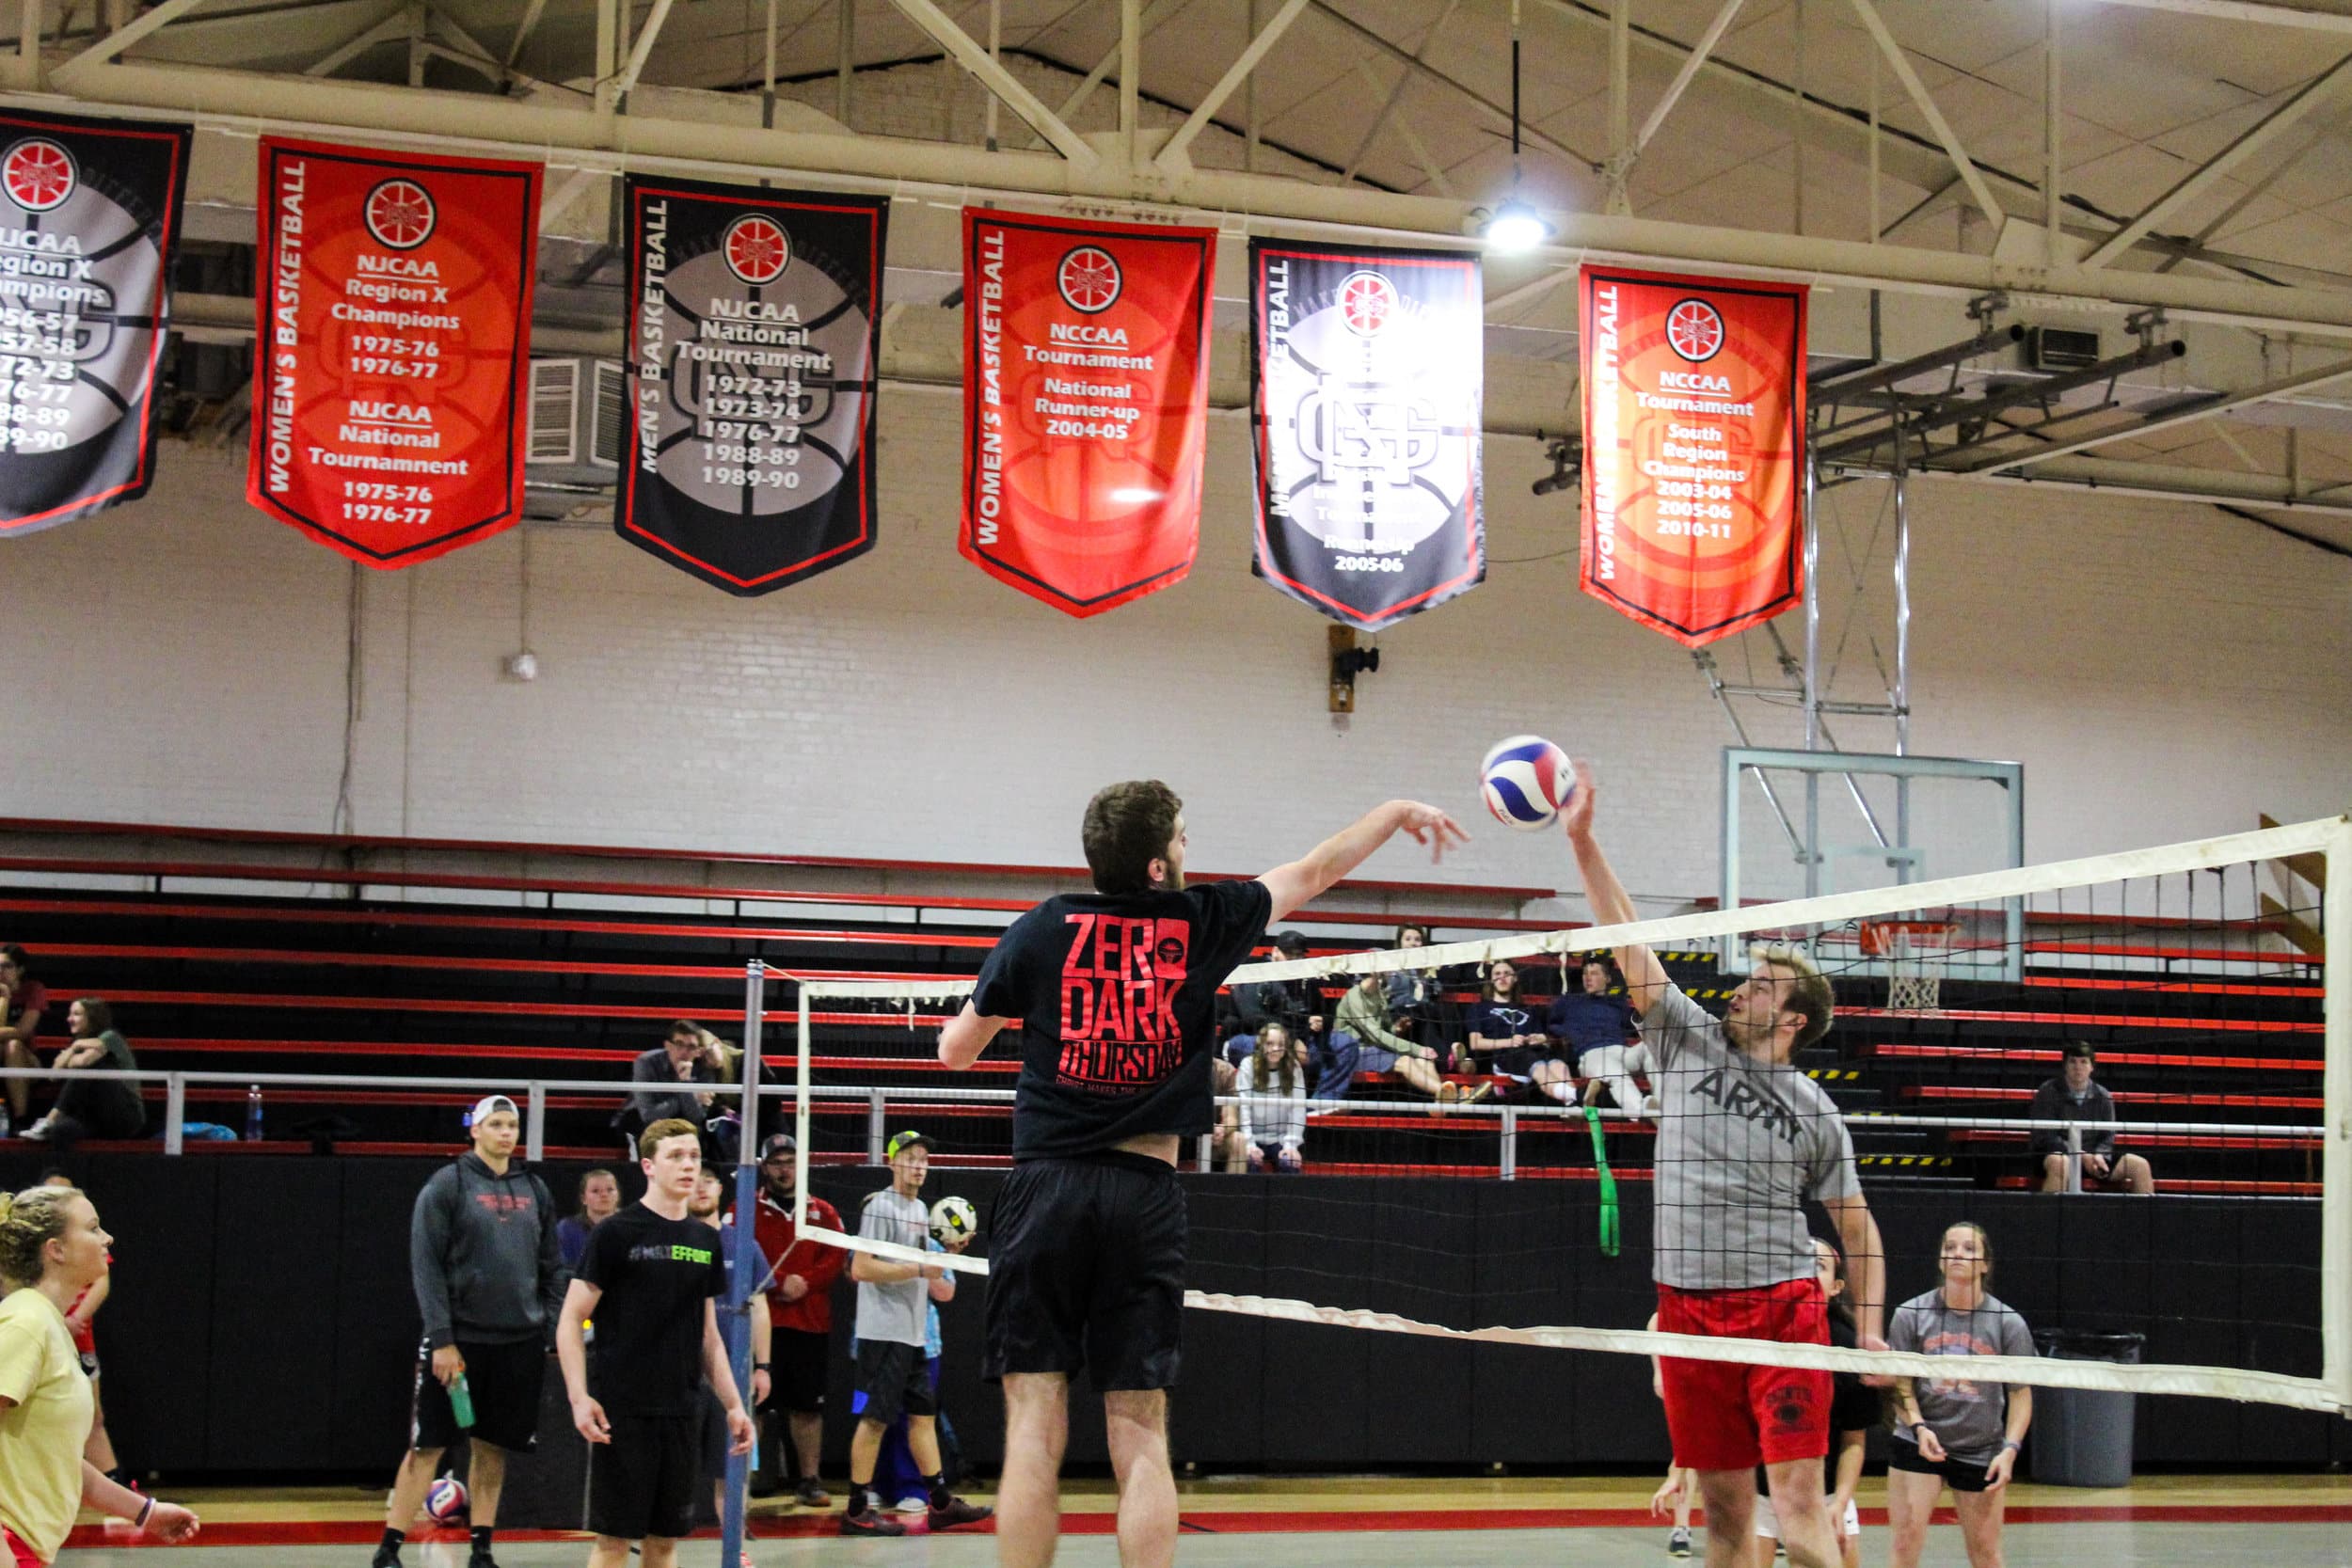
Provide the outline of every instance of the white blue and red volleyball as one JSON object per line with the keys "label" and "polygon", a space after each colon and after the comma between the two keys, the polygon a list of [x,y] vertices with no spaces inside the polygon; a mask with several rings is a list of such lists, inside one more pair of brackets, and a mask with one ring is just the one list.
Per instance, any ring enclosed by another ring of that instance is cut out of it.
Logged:
{"label": "white blue and red volleyball", "polygon": [[1487,809],[1496,819],[1514,829],[1535,832],[1552,826],[1575,788],[1569,758],[1561,748],[1541,736],[1523,735],[1510,737],[1490,748],[1482,764],[1482,791]]}
{"label": "white blue and red volleyball", "polygon": [[469,1495],[465,1484],[453,1477],[444,1476],[433,1481],[427,1491],[424,1506],[427,1515],[438,1524],[454,1525],[465,1522],[469,1512]]}

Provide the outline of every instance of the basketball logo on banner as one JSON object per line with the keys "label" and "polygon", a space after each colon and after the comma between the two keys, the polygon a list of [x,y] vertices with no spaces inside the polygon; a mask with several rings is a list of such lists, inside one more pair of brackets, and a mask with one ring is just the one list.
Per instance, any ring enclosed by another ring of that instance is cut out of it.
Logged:
{"label": "basketball logo on banner", "polygon": [[1450,252],[1375,251],[1261,241],[1252,243],[1252,413],[1259,480],[1256,572],[1284,592],[1347,624],[1372,630],[1440,603],[1479,583],[1484,574],[1480,464],[1482,295],[1477,260]]}
{"label": "basketball logo on banner", "polygon": [[1581,575],[1583,591],[1688,645],[1697,646],[1756,625],[1789,607],[1802,594],[1802,552],[1796,511],[1798,444],[1803,413],[1804,291],[1801,287],[1680,277],[1587,267],[1581,284],[1585,455]]}
{"label": "basketball logo on banner", "polygon": [[392,153],[263,137],[262,144],[262,245],[248,500],[341,553],[377,567],[405,567],[509,528],[522,516],[525,347],[530,325],[541,171],[536,165]]}
{"label": "basketball logo on banner", "polygon": [[881,283],[887,200],[643,178],[629,180],[624,192],[630,233],[629,395],[632,408],[614,526],[621,538],[714,585],[739,595],[762,594],[865,553],[875,541],[873,455]]}
{"label": "basketball logo on banner", "polygon": [[0,113],[0,538],[30,534],[146,493],[152,477],[151,395],[165,339],[167,288],[191,135],[186,127]]}
{"label": "basketball logo on banner", "polygon": [[1183,579],[1197,551],[1205,428],[1208,297],[1215,230],[1074,220],[965,210],[966,445],[960,549],[997,579],[1073,616],[1093,616]]}

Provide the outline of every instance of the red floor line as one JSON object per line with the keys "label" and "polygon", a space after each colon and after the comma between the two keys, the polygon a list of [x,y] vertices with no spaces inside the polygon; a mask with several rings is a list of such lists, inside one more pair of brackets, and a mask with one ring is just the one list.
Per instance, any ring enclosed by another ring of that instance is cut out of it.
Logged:
{"label": "red floor line", "polygon": [[[1629,1528],[1664,1528],[1647,1510],[1635,1508],[1247,1511],[1185,1510],[1182,1521],[1189,1530],[1221,1534],[1491,1529]],[[2341,1504],[2067,1504],[2011,1506],[2006,1515],[2010,1523],[2221,1523],[2225,1524],[2352,1523],[2352,1503]],[[198,1544],[215,1546],[358,1545],[376,1541],[381,1527],[373,1521],[246,1522],[208,1525]],[[823,1536],[838,1531],[837,1515],[829,1513],[755,1519],[754,1540]],[[123,1540],[120,1527],[79,1527],[70,1535],[68,1547],[92,1548],[154,1544]],[[1074,1535],[1110,1534],[1116,1528],[1116,1516],[1104,1512],[1066,1515],[1063,1532]],[[580,1531],[515,1529],[500,1531],[503,1539],[518,1543],[579,1540]],[[411,1541],[464,1542],[454,1529],[413,1532]],[[1885,1525],[1885,1510],[1873,1508],[1861,1513],[1865,1524]],[[1956,1517],[1946,1508],[1935,1514],[1937,1524],[1953,1525]]]}

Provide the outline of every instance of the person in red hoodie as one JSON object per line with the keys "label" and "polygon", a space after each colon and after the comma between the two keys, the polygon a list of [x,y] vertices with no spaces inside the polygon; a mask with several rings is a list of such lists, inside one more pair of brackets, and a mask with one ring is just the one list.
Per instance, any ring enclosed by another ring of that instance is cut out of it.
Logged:
{"label": "person in red hoodie", "polygon": [[[799,1239],[792,1217],[797,1184],[796,1142],[790,1133],[776,1133],[764,1140],[759,1169],[761,1191],[756,1211],[755,1239],[773,1268],[767,1284],[772,1329],[773,1391],[763,1418],[781,1410],[787,1418],[796,1466],[795,1496],[800,1506],[822,1509],[832,1501],[818,1478],[826,1390],[832,1364],[833,1289],[850,1255],[835,1245]],[[811,1193],[807,1217],[812,1227],[841,1232],[842,1221],[834,1206]],[[781,1453],[771,1435],[764,1450]]]}

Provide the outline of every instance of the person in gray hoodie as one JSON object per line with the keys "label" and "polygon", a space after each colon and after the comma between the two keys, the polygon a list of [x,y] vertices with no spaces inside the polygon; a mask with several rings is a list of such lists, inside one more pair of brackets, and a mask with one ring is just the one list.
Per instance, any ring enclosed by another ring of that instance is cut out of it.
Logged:
{"label": "person in gray hoodie", "polygon": [[469,1117],[472,1148],[429,1179],[411,1212],[410,1257],[413,1283],[422,1321],[408,1448],[396,1479],[373,1568],[398,1568],[400,1546],[436,1474],[442,1451],[463,1436],[470,1437],[470,1568],[496,1568],[491,1547],[507,1452],[533,1449],[548,1345],[568,1284],[557,1236],[559,1217],[545,1181],[515,1160],[521,1120],[512,1099],[495,1094],[477,1102]]}

